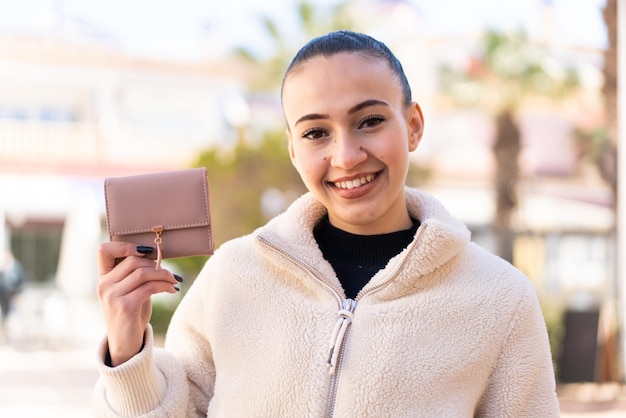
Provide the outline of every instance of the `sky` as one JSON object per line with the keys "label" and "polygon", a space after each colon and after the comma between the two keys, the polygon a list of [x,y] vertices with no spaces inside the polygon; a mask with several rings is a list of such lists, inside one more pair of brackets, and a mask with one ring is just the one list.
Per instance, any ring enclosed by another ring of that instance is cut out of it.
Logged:
{"label": "sky", "polygon": [[[63,33],[68,38],[84,32],[105,40],[129,53],[141,56],[186,61],[200,60],[207,49],[206,33],[209,29],[220,42],[215,48],[226,49],[243,46],[262,53],[268,49],[269,42],[260,25],[259,15],[266,15],[278,22],[282,33],[288,36],[298,29],[294,27],[294,7],[296,0],[273,1],[253,0],[0,0],[0,35],[15,33],[42,35]],[[584,46],[602,48],[607,44],[601,12],[606,0],[407,0],[421,14],[425,32],[435,35],[463,35],[489,25],[505,29],[511,29],[520,25],[530,30],[535,29],[544,3],[551,3],[554,7],[555,23],[560,37],[566,42]],[[339,0],[310,0],[315,6],[326,7],[335,4]],[[368,7],[368,0],[355,0],[359,7]]]}

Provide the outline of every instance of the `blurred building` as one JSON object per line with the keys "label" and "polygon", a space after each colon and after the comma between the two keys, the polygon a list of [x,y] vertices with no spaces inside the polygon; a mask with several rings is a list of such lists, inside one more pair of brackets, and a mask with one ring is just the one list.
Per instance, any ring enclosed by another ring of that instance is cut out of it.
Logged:
{"label": "blurred building", "polygon": [[49,281],[55,277],[62,232],[66,218],[92,194],[100,211],[103,177],[180,168],[189,165],[198,151],[220,141],[227,145],[233,138],[233,128],[227,119],[228,106],[243,90],[243,74],[225,62],[191,64],[159,61],[126,56],[99,43],[78,43],[54,39],[4,36],[0,40],[0,211],[4,214],[5,243],[11,243],[16,254],[26,267],[29,280],[37,282]]}

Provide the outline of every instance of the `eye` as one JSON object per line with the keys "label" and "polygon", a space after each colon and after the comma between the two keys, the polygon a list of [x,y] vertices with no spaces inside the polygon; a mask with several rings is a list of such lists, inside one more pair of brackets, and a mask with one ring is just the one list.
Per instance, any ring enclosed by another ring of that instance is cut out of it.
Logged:
{"label": "eye", "polygon": [[371,128],[377,126],[386,120],[385,119],[384,117],[380,115],[368,115],[368,116],[362,119],[359,124],[359,128]]}
{"label": "eye", "polygon": [[302,138],[305,138],[313,140],[320,139],[327,135],[326,131],[320,128],[311,128],[307,130],[302,134]]}

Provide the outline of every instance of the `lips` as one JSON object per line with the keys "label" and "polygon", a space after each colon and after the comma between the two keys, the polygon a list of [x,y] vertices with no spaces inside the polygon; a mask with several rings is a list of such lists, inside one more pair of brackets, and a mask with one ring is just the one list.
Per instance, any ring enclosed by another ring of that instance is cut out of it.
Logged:
{"label": "lips", "polygon": [[369,183],[375,178],[375,174],[370,174],[354,179],[345,181],[333,182],[334,186],[340,189],[345,189],[347,190],[359,187],[365,184]]}

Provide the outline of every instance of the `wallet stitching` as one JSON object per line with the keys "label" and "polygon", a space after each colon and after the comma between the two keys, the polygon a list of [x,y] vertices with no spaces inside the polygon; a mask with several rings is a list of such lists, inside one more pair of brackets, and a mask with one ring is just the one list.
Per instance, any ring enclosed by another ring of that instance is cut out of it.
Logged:
{"label": "wallet stitching", "polygon": [[[106,212],[109,213],[109,202],[108,195],[109,197],[108,188],[109,184],[108,179],[105,179],[105,200]],[[113,233],[111,229],[111,226],[109,221],[107,221],[107,227],[109,234],[109,238],[112,239],[113,237]]]}
{"label": "wallet stitching", "polygon": [[[203,180],[204,198],[206,203],[205,208],[206,218],[210,226],[211,223],[209,206],[210,204],[208,188],[208,183],[207,185],[208,179],[207,180],[208,175],[207,172],[206,167],[203,167]],[[207,228],[208,242],[211,249],[213,248],[212,233],[211,228]]]}
{"label": "wallet stitching", "polygon": [[[204,222],[200,223],[185,224],[175,225],[163,226],[164,232],[173,230],[186,228],[193,227],[209,226],[211,222]],[[145,229],[137,229],[129,230],[115,231],[113,235],[120,235],[124,234],[152,232],[151,228],[147,228]]]}

